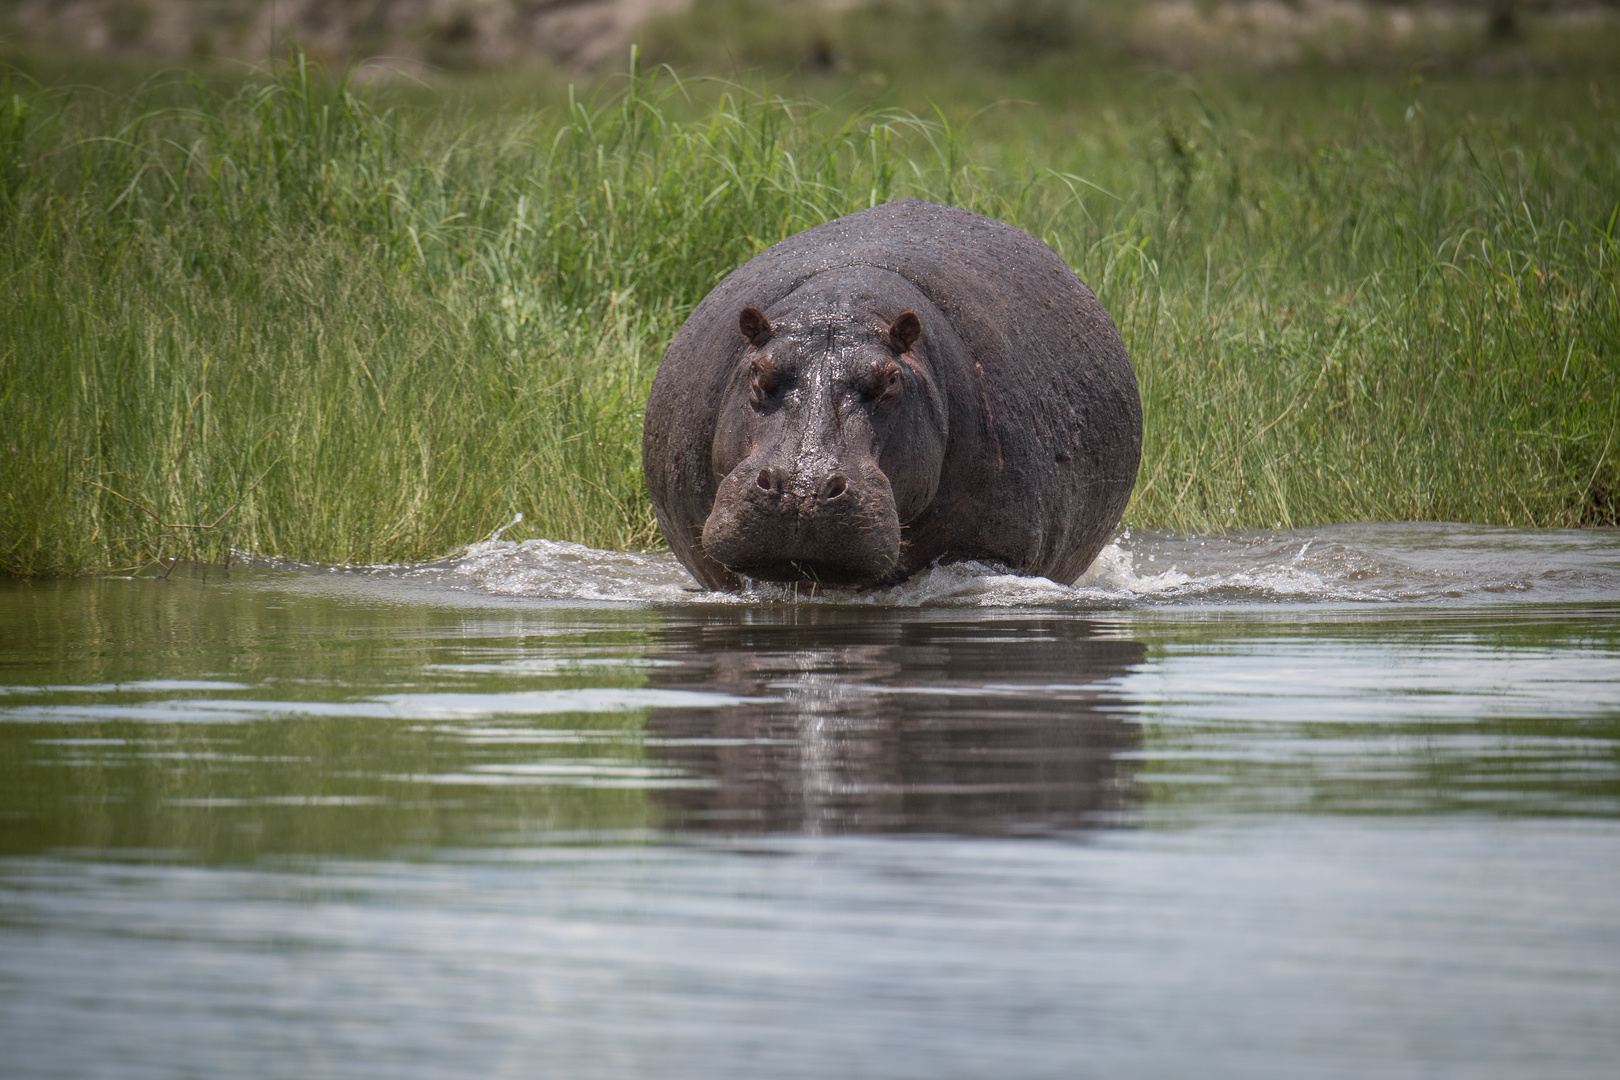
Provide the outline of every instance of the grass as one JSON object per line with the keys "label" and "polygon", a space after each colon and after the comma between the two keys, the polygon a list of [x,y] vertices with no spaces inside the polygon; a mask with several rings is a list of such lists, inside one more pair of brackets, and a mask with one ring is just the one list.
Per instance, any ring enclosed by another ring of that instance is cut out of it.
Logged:
{"label": "grass", "polygon": [[[660,353],[686,314],[723,275],[771,242],[836,215],[906,194],[964,205],[1029,228],[1075,265],[1118,321],[1141,378],[1148,429],[1130,526],[1212,531],[1361,519],[1444,519],[1534,525],[1615,524],[1620,498],[1620,83],[1603,65],[1570,73],[1391,79],[1335,70],[1178,75],[1127,65],[1071,72],[1059,56],[1001,78],[990,65],[957,99],[909,100],[905,68],[800,81],[792,98],[758,87],[639,74],[539,106],[499,79],[461,95],[355,87],[296,56],[272,77],[205,82],[178,75],[115,91],[40,85],[13,71],[0,92],[0,571],[61,574],[247,551],[335,563],[409,560],[445,554],[524,513],[524,533],[613,548],[660,544],[639,473],[640,410]],[[1039,101],[983,106],[992,88]]]}

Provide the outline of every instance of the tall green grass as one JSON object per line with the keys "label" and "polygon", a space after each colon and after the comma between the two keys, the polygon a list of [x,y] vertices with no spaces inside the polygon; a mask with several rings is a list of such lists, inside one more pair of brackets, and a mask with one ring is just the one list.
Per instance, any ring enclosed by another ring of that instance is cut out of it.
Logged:
{"label": "tall green grass", "polygon": [[1455,100],[1408,90],[1405,102],[1367,96],[1315,130],[1265,118],[1275,99],[1215,101],[1187,87],[1153,118],[1158,131],[1100,139],[1077,156],[1076,168],[1107,161],[1151,163],[1097,175],[1127,194],[1087,248],[1061,247],[1084,272],[1088,263],[1138,362],[1148,420],[1148,443],[1131,519],[1183,530],[1299,525],[1333,520],[1430,519],[1537,525],[1613,524],[1620,506],[1620,144],[1616,110],[1566,110],[1573,95],[1512,103],[1496,116],[1475,115],[1465,86]]}
{"label": "tall green grass", "polygon": [[295,59],[275,77],[223,92],[180,78],[117,94],[36,87],[13,75],[0,92],[0,569],[61,574],[180,556],[223,560],[233,548],[302,559],[367,562],[439,556],[524,513],[529,534],[627,548],[659,543],[639,472],[640,412],[659,354],[686,314],[723,275],[770,242],[834,216],[905,194],[953,202],[1023,225],[1059,249],[1113,311],[1139,369],[1148,424],[1142,475],[1126,521],[1138,527],[1209,530],[1367,518],[1439,518],[1532,524],[1613,523],[1620,480],[1620,137],[1614,105],[1574,84],[1498,95],[1493,112],[1440,94],[1287,83],[1271,87],[1137,83],[1092,109],[1002,107],[967,123],[946,106],[926,119],[888,108],[826,108],[735,86],[632,75],[609,92],[549,108],[470,115],[451,106],[397,107]]}
{"label": "tall green grass", "polygon": [[[897,159],[883,132],[864,129],[825,139],[805,134],[784,102],[729,94],[695,122],[672,123],[640,79],[613,101],[497,125],[410,124],[298,61],[278,80],[221,97],[196,84],[113,98],[5,87],[1,271],[4,275],[0,560],[11,571],[61,572],[183,555],[219,559],[233,547],[305,558],[365,562],[444,553],[523,512],[538,532],[611,547],[659,542],[639,471],[640,411],[663,343],[709,286],[763,244],[889,194]],[[184,103],[150,108],[155,96]]]}

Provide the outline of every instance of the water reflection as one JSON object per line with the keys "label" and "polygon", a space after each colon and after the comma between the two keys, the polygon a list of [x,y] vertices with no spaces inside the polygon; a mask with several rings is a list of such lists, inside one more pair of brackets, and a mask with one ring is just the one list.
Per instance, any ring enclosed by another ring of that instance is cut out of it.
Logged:
{"label": "water reflection", "polygon": [[749,700],[731,709],[658,708],[648,716],[648,754],[712,783],[656,793],[676,826],[713,830],[809,833],[917,832],[992,835],[1044,832],[1117,821],[1131,800],[1131,784],[1116,755],[1139,741],[1115,682],[1143,661],[1145,647],[1094,621],[1060,616],[906,619],[848,611],[715,612],[702,619],[679,619],[664,628],[666,664],[652,670],[655,687],[718,692]]}
{"label": "water reflection", "polygon": [[[561,1076],[1322,1076],[1613,1077],[1620,1053],[1620,605],[1620,547],[1584,536],[1551,538],[1595,565],[1580,603],[1339,604],[1159,603],[1102,612],[1063,605],[1005,608],[1007,581],[985,584],[982,604],[917,609],[685,602],[658,607],[571,606],[476,596],[381,572],[177,571],[166,580],[0,583],[0,1075],[433,1077],[537,1072]],[[1192,543],[1155,546],[1166,584],[1192,567],[1206,597],[1251,571],[1194,562]],[[1478,562],[1477,581],[1550,582],[1496,568],[1487,549],[1434,554],[1430,564]],[[1089,830],[1083,843],[999,839],[1124,819],[1141,827]],[[1287,554],[1304,576],[1325,545]]]}
{"label": "water reflection", "polygon": [[1620,621],[1613,603],[1439,608],[1399,606],[1086,612],[1046,608],[883,608],[695,603],[659,608],[545,606],[431,593],[434,602],[396,603],[390,586],[365,593],[352,575],[237,572],[224,579],[203,569],[164,580],[0,583],[0,856],[72,851],[209,863],[245,863],[268,856],[377,856],[560,842],[646,843],[674,830],[786,836],[924,832],[977,837],[1047,833],[1109,823],[1198,826],[1229,815],[1620,815]]}

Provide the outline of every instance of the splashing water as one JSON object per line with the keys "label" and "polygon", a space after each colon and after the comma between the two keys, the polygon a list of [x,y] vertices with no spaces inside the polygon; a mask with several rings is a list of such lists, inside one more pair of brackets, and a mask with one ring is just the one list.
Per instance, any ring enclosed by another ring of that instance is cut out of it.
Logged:
{"label": "splashing water", "polygon": [[1017,574],[992,564],[968,562],[933,567],[894,587],[871,589],[832,589],[752,581],[738,594],[709,593],[696,584],[671,554],[606,551],[554,540],[506,541],[501,530],[454,557],[422,564],[330,568],[331,573],[464,593],[564,602],[701,603],[822,603],[891,607],[946,606],[1019,606],[1113,608],[1171,604],[1406,602],[1574,601],[1620,599],[1620,529],[1538,530],[1441,523],[1382,523],[1332,526],[1258,534],[1200,537],[1124,534],[1107,546],[1073,586]]}

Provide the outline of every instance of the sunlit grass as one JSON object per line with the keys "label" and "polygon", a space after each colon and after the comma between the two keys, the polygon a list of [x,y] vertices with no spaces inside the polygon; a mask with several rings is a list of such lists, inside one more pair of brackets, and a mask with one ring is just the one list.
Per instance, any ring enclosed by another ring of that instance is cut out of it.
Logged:
{"label": "sunlit grass", "polygon": [[722,276],[765,245],[830,217],[905,194],[953,202],[1017,223],[1047,240],[1081,272],[1119,322],[1142,382],[1148,431],[1130,525],[1204,531],[1353,519],[1434,518],[1547,525],[1614,522],[1620,479],[1620,122],[1611,82],[1377,90],[1305,74],[1267,84],[1140,81],[1089,107],[1005,105],[975,118],[948,104],[923,118],[888,106],[825,108],[734,86],[639,77],[550,110],[396,106],[293,61],[277,78],[222,92],[174,78],[134,92],[41,89],[13,76],[0,99],[0,569],[33,574],[136,565],[172,555],[223,560],[232,548],[302,559],[371,562],[443,555],[524,513],[526,533],[619,548],[659,544],[639,471],[641,409],[659,354],[686,314]]}

